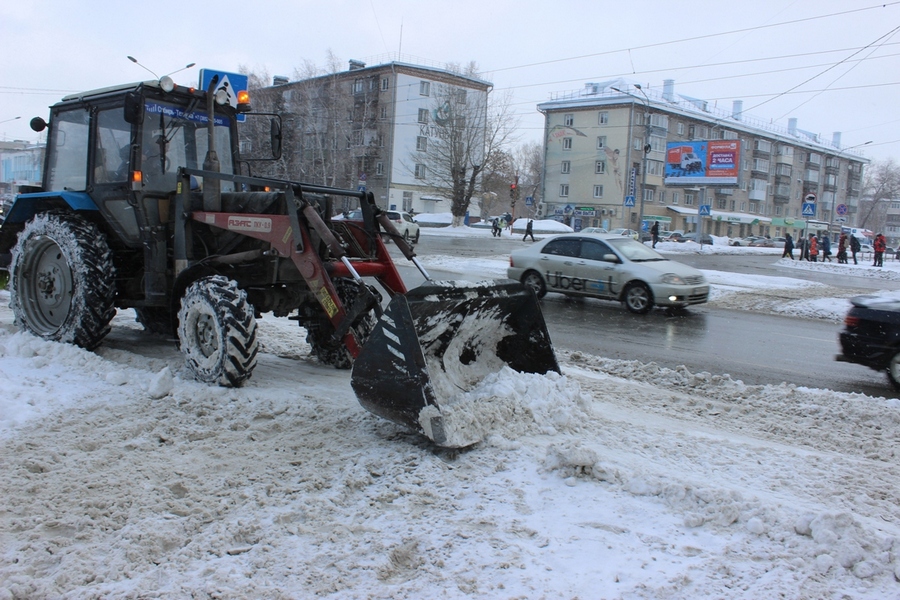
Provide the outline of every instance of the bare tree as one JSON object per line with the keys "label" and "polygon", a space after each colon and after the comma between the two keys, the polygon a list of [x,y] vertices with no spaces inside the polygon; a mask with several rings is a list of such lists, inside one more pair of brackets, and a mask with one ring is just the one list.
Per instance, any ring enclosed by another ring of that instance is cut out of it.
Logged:
{"label": "bare tree", "polygon": [[887,211],[890,201],[900,198],[900,167],[890,158],[884,161],[873,162],[866,170],[863,183],[863,197],[860,203],[860,213],[861,217],[858,221],[858,227],[880,231],[884,229]]}
{"label": "bare tree", "polygon": [[461,225],[474,195],[478,192],[482,173],[496,171],[507,158],[504,148],[514,141],[514,133],[517,122],[511,109],[511,97],[508,93],[499,97],[487,93],[487,100],[482,94],[472,93],[458,86],[443,83],[434,85],[437,89],[427,151],[420,150],[411,157],[414,165],[419,165],[416,175],[437,192],[450,196],[454,227]]}

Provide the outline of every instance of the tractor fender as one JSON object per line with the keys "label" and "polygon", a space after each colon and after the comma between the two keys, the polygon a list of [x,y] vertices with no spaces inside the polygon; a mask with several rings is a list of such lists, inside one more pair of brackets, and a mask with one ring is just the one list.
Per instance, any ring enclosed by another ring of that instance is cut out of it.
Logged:
{"label": "tractor fender", "polygon": [[55,192],[40,192],[19,194],[16,198],[0,229],[0,255],[7,255],[15,244],[19,233],[27,222],[31,220],[36,214],[53,211],[82,212],[99,211],[98,207],[87,192],[57,191]]}

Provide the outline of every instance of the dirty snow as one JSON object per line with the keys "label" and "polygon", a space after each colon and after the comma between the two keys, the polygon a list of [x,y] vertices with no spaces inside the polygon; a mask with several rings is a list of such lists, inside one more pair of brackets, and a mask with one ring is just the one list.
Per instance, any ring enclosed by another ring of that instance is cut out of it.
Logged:
{"label": "dirty snow", "polygon": [[[437,450],[404,429],[367,413],[354,399],[347,372],[317,365],[294,322],[265,315],[259,322],[261,344],[258,369],[243,389],[214,388],[191,380],[173,343],[141,332],[130,311],[121,311],[106,342],[95,353],[37,339],[15,329],[6,291],[0,294],[0,499],[0,598],[446,598],[900,598],[900,400],[784,385],[749,386],[725,376],[559,351],[562,375],[526,376],[503,369],[485,379],[477,393],[496,399],[504,414],[485,441],[466,451]],[[717,303],[748,290],[782,289],[798,295],[793,311],[846,305],[847,300],[804,282],[709,273]],[[428,268],[483,269],[486,276],[503,276],[506,261],[427,259]]]}

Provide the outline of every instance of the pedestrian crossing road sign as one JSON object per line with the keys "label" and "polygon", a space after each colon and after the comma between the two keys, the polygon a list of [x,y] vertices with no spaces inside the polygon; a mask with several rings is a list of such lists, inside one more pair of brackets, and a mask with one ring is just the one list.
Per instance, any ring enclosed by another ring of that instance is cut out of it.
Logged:
{"label": "pedestrian crossing road sign", "polygon": [[710,216],[711,214],[711,205],[700,205],[699,208],[699,215],[704,216]]}
{"label": "pedestrian crossing road sign", "polygon": [[634,207],[635,205],[635,197],[632,195],[628,195],[627,197],[626,195],[624,202],[624,206],[629,207]]}
{"label": "pedestrian crossing road sign", "polygon": [[802,216],[807,217],[814,217],[816,214],[816,204],[811,202],[803,202],[802,205]]}

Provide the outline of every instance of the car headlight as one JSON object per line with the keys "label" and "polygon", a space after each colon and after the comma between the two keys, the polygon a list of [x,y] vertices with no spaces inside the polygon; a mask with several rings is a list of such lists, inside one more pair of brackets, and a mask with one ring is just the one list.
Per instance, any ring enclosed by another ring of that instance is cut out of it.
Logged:
{"label": "car headlight", "polygon": [[661,281],[664,283],[674,285],[685,285],[685,281],[679,276],[673,273],[664,274],[661,278]]}

